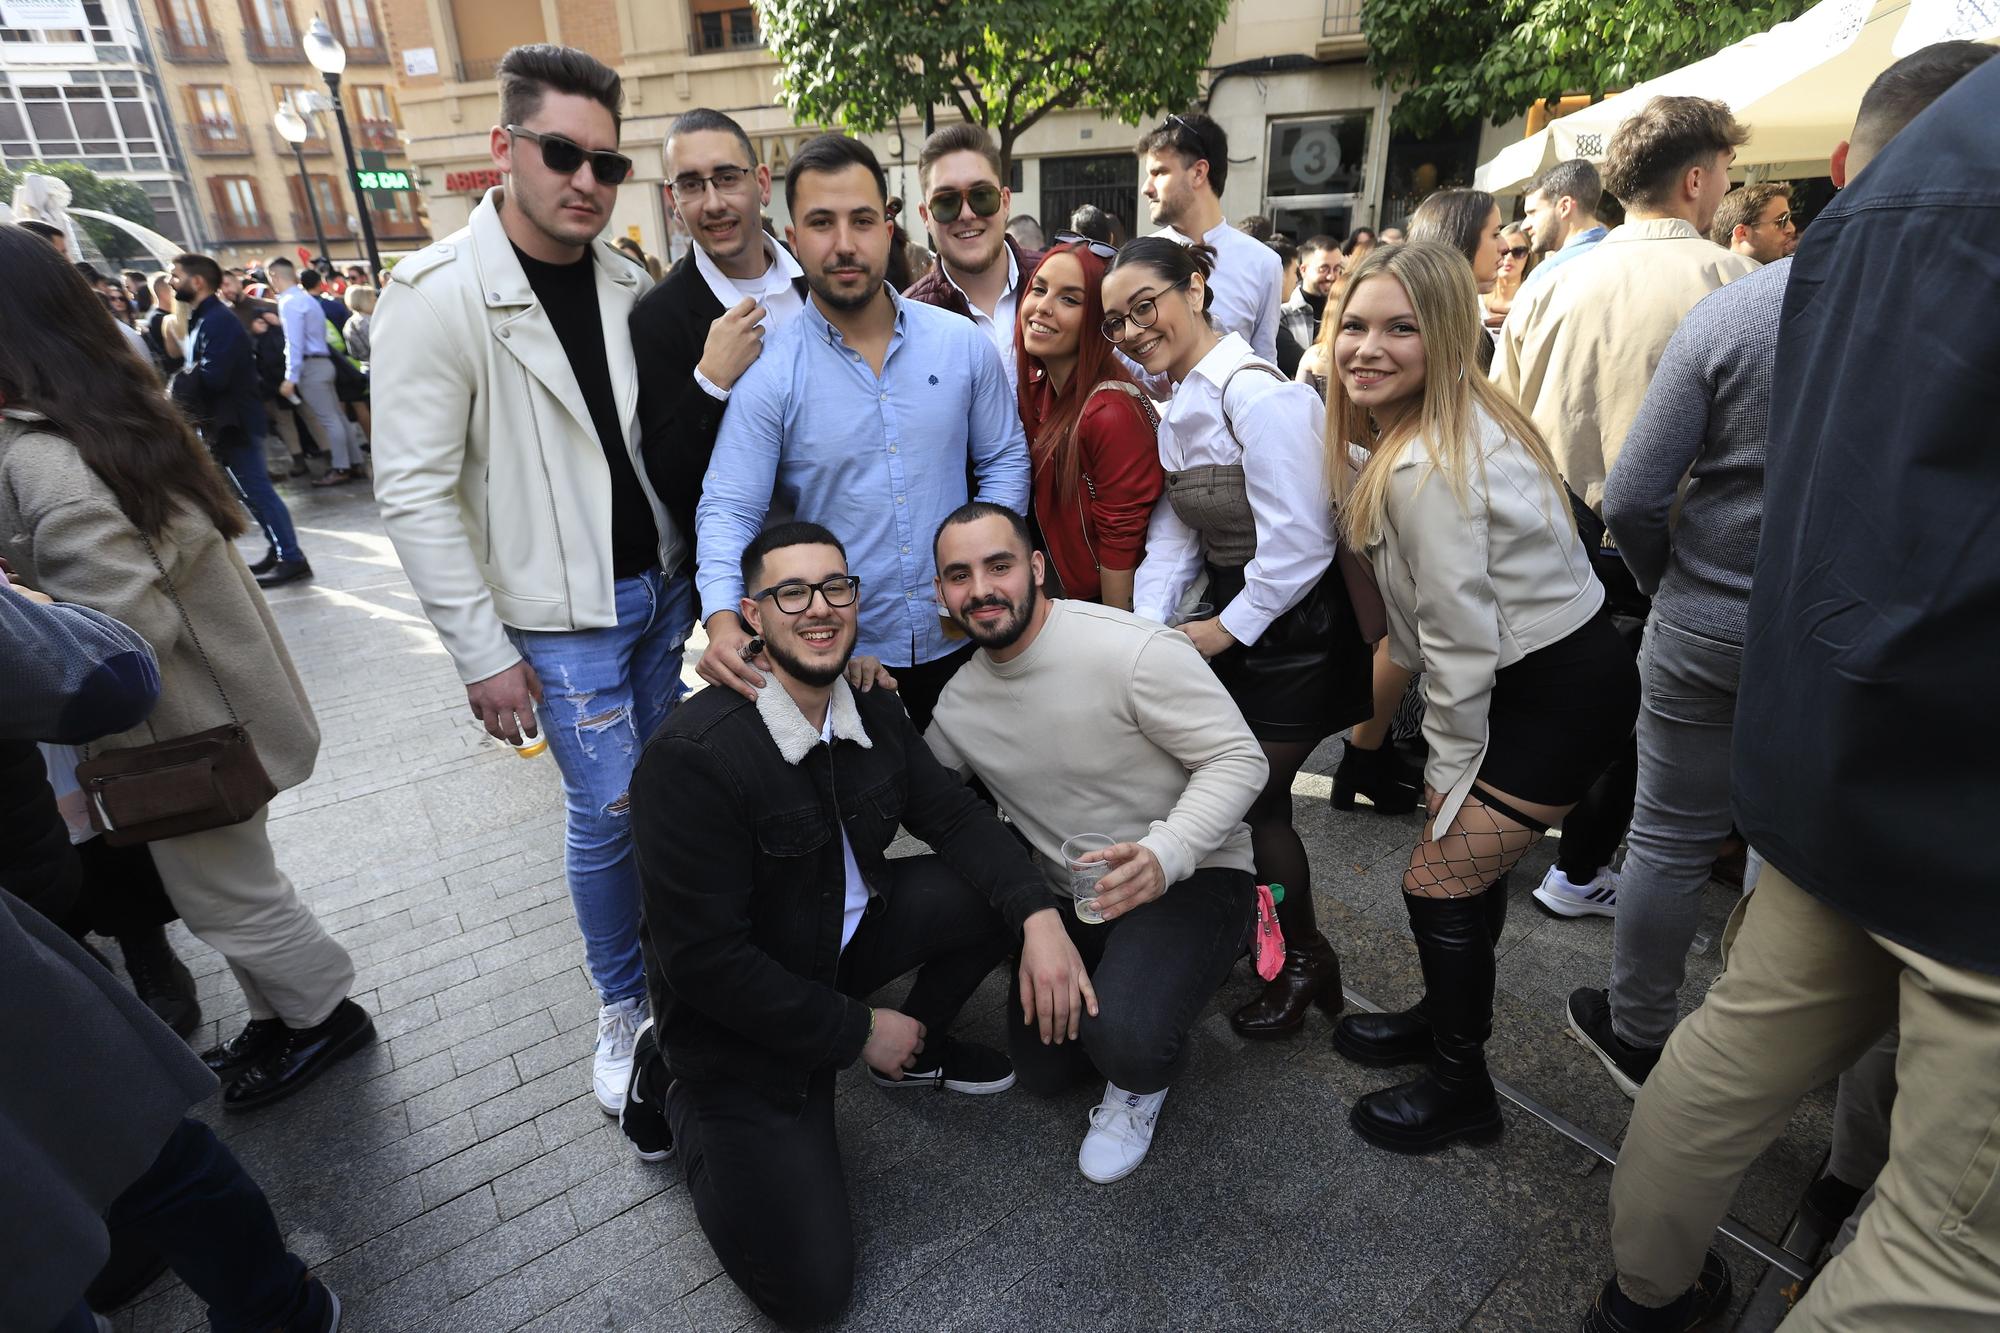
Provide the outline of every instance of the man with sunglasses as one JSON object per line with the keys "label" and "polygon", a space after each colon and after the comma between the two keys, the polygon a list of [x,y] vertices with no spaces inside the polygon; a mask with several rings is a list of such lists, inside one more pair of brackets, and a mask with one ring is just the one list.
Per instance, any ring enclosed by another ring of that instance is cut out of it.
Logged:
{"label": "man with sunglasses", "polygon": [[1018,311],[1018,288],[1042,257],[1040,250],[1026,249],[1009,234],[1011,191],[1002,183],[1000,154],[988,130],[976,124],[960,123],[940,129],[927,138],[919,157],[919,177],[926,199],[918,208],[928,226],[939,263],[905,292],[908,299],[934,305],[971,319],[994,345],[1012,392],[1018,371],[1014,342]]}
{"label": "man with sunglasses", "polygon": [[[848,1303],[856,1253],[834,1111],[836,1077],[859,1059],[877,1087],[995,1095],[1014,1086],[1013,1068],[999,1052],[953,1039],[952,1022],[989,973],[1018,944],[1028,993],[1050,996],[1066,1026],[1089,983],[1027,849],[932,754],[891,692],[854,692],[843,676],[855,647],[866,580],[852,575],[840,539],[818,524],[791,522],[762,531],[740,555],[738,615],[761,638],[771,677],[749,700],[724,687],[701,690],[648,743],[634,779],[635,832],[651,934],[666,986],[621,1125],[646,1160],[678,1153],[699,1222],[728,1275],[769,1316],[787,1327],[828,1322]],[[901,825],[928,843],[934,855],[886,857]],[[866,997],[914,970],[908,992],[896,1006],[871,1008]]]}
{"label": "man with sunglasses", "polygon": [[1710,239],[1732,252],[1767,265],[1791,255],[1796,249],[1799,235],[1793,219],[1791,185],[1780,182],[1760,182],[1738,187],[1723,197],[1709,231]]}
{"label": "man with sunglasses", "polygon": [[639,885],[631,850],[627,792],[637,751],[679,697],[682,647],[692,621],[692,592],[684,567],[691,535],[676,522],[639,467],[638,375],[627,321],[651,280],[600,237],[632,162],[618,151],[622,86],[618,74],[582,51],[547,44],[513,48],[500,62],[501,122],[490,131],[491,158],[505,179],[474,208],[468,227],[399,264],[373,322],[376,487],[386,526],[412,585],[465,683],[470,707],[491,735],[512,742],[545,731],[562,775],[567,816],[565,871],[601,1009],[591,1089],[608,1115],[622,1107],[646,991],[639,939]]}
{"label": "man with sunglasses", "polygon": [[1198,240],[1217,251],[1210,285],[1214,297],[1209,316],[1222,333],[1239,332],[1261,358],[1275,363],[1284,265],[1270,248],[1227,222],[1220,201],[1228,170],[1228,138],[1223,128],[1206,114],[1169,114],[1161,125],[1142,138],[1137,147],[1145,172],[1144,194],[1160,234],[1187,244]]}
{"label": "man with sunglasses", "polygon": [[648,475],[681,533],[693,533],[701,486],[733,385],[761,354],[767,337],[802,313],[808,292],[802,270],[789,251],[762,229],[762,210],[771,200],[771,174],[738,122],[717,110],[696,107],[674,120],[664,147],[666,174],[675,210],[694,244],[633,311],[630,333],[640,374],[639,403],[643,456]]}

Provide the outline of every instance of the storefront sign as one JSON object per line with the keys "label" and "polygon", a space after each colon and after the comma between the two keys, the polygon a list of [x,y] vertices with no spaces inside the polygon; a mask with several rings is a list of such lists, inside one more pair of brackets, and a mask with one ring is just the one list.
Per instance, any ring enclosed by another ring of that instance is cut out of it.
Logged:
{"label": "storefront sign", "polygon": [[355,171],[355,181],[357,188],[366,191],[407,191],[413,187],[409,172],[399,169],[368,170],[364,169]]}
{"label": "storefront sign", "polygon": [[439,71],[435,48],[431,47],[405,49],[403,56],[406,76],[417,77],[436,75]]}
{"label": "storefront sign", "polygon": [[449,172],[445,176],[445,189],[448,194],[482,194],[487,190],[502,183],[502,172],[491,169]]}
{"label": "storefront sign", "polygon": [[19,29],[82,29],[89,26],[82,0],[0,0],[0,26]]}

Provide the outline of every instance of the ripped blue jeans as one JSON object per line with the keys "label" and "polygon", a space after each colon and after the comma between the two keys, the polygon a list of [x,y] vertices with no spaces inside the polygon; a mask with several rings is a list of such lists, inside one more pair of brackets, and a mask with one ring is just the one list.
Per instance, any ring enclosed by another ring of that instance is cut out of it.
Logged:
{"label": "ripped blue jeans", "polygon": [[507,631],[541,680],[545,695],[539,713],[563,779],[567,817],[565,867],[575,913],[585,944],[587,965],[603,1003],[613,1003],[646,993],[640,942],[641,898],[628,818],[628,786],[641,749],[685,691],[680,677],[684,645],[694,620],[691,581],[685,576],[669,579],[657,569],[615,582],[617,626],[569,632]]}

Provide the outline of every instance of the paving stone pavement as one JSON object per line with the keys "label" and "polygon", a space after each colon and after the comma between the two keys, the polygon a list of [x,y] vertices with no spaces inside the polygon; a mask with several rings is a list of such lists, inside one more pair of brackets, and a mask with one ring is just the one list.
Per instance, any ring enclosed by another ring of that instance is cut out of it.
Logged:
{"label": "paving stone pavement", "polygon": [[[284,487],[318,577],[269,598],[317,710],[324,741],[314,778],[275,801],[270,826],[281,864],[358,965],[354,997],[374,1015],[380,1040],[289,1101],[243,1116],[200,1107],[269,1194],[292,1248],[343,1295],[348,1333],[734,1329],[769,1327],[724,1275],[699,1230],[676,1164],[640,1164],[587,1089],[596,1008],[562,876],[562,806],[553,762],[520,760],[476,727],[452,667],[407,585],[366,489]],[[855,1303],[840,1327],[869,1330],[1103,1329],[1570,1330],[1607,1270],[1606,1173],[1587,1152],[1510,1106],[1499,1145],[1408,1159],[1365,1146],[1345,1123],[1352,1099],[1393,1079],[1338,1059],[1317,1012],[1294,1040],[1250,1044],[1233,1036],[1225,1015],[1254,991],[1241,967],[1199,1019],[1148,1162],[1109,1189],[1083,1181],[1073,1163],[1094,1095],[974,1098],[877,1088],[848,1070],[836,1101],[860,1247]],[[1611,922],[1546,918],[1526,895],[1553,855],[1545,843],[1513,874],[1516,900],[1502,950],[1492,1065],[1500,1075],[1611,1142],[1621,1138],[1630,1106],[1563,1026],[1567,990],[1607,976]],[[1325,801],[1335,742],[1300,780],[1296,819],[1313,855],[1319,912],[1355,990],[1397,1008],[1421,988],[1397,890],[1416,819],[1332,812]],[[1780,1232],[1827,1142],[1831,1095],[1823,1090],[1749,1173],[1735,1212],[1767,1235]],[[172,936],[200,980],[202,1047],[241,1025],[244,1005],[221,959],[175,926]],[[121,1331],[205,1328],[202,1310],[170,1276],[116,1319]],[[1005,991],[997,975],[966,1011],[959,1035],[1001,1043]],[[1689,1007],[1718,971],[1712,952],[1690,959]],[[1717,938],[1731,899],[1712,885],[1704,932]],[[1724,1245],[1744,1295],[1763,1266]]]}

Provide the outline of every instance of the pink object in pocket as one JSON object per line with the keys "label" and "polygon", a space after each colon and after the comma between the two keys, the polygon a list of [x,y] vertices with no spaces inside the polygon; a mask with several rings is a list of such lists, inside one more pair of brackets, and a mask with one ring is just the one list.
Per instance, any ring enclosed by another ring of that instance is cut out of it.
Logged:
{"label": "pink object in pocket", "polygon": [[1283,887],[1260,884],[1256,886],[1257,904],[1257,916],[1253,945],[1255,969],[1260,977],[1267,982],[1276,978],[1283,965],[1285,957],[1285,946],[1282,928],[1277,916],[1276,903],[1284,892]]}

